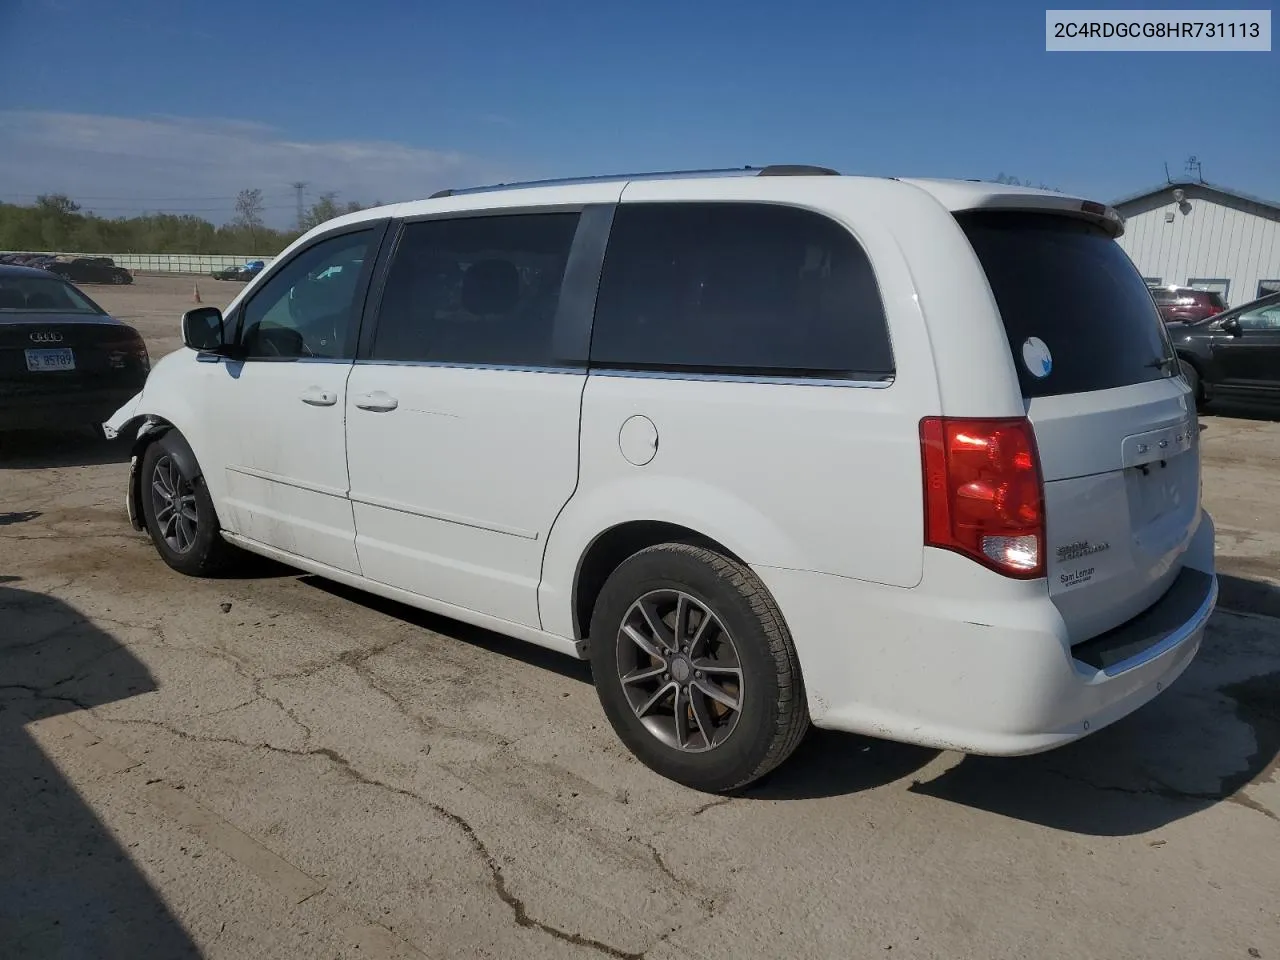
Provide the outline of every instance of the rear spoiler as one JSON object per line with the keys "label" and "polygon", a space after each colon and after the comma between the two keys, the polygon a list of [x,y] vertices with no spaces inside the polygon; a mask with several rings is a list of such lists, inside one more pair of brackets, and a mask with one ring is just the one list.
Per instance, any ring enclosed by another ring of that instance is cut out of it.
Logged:
{"label": "rear spoiler", "polygon": [[903,178],[901,182],[910,184],[925,191],[953,213],[983,210],[999,210],[1055,213],[1083,219],[1101,227],[1114,239],[1124,233],[1124,222],[1118,211],[1102,203],[1046,190],[994,184],[981,181],[936,180],[917,178]]}
{"label": "rear spoiler", "polygon": [[1060,195],[1036,193],[1032,194],[993,194],[976,203],[966,206],[967,210],[985,210],[1036,211],[1058,213],[1087,220],[1100,226],[1115,239],[1124,234],[1124,220],[1114,208],[1098,202]]}

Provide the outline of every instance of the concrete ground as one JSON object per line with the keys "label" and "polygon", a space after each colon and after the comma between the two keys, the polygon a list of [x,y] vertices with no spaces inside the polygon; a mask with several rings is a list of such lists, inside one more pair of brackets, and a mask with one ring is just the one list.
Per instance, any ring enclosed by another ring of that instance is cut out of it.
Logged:
{"label": "concrete ground", "polygon": [[[632,760],[606,725],[584,666],[522,644],[264,564],[235,580],[195,581],[172,573],[122,516],[126,451],[85,437],[0,437],[0,956],[126,958],[674,957],[1139,958],[1280,958],[1280,595],[1279,424],[1249,416],[1206,416],[1205,501],[1217,517],[1224,598],[1197,661],[1172,689],[1133,716],[1069,748],[1020,760],[985,760],[815,731],[784,769],[740,799],[709,798],[655,777]],[[88,288],[107,307],[139,325],[158,356],[177,345],[177,319],[191,297],[191,279],[141,277],[134,288]],[[200,280],[204,303],[225,303],[237,286]]]}

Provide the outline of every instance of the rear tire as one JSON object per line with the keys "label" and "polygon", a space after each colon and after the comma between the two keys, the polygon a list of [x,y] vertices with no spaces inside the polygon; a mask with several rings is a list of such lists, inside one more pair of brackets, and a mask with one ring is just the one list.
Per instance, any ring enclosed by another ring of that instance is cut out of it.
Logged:
{"label": "rear tire", "polygon": [[590,631],[590,657],[600,703],[616,733],[641,762],[661,775],[695,789],[718,793],[739,789],[771,772],[791,755],[808,729],[809,718],[799,665],[792,640],[775,601],[748,566],[712,550],[679,542],[648,547],[623,562],[608,578],[594,607]]}
{"label": "rear tire", "polygon": [[218,517],[202,477],[191,478],[179,463],[179,446],[171,440],[172,434],[166,434],[147,446],[142,459],[140,500],[145,527],[162,559],[173,569],[189,576],[213,576],[230,568],[236,562],[238,551],[222,539]]}

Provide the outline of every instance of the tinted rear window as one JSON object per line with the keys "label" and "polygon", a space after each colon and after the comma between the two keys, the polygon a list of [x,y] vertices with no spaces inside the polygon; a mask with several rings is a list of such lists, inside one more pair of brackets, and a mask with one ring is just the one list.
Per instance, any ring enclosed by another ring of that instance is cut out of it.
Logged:
{"label": "tinted rear window", "polygon": [[[1024,395],[1029,398],[1102,390],[1176,376],[1176,364],[1159,364],[1174,354],[1146,283],[1124,252],[1103,230],[1084,221],[1054,214],[965,213],[957,216],[982,265],[1000,311]],[[1036,363],[1042,342],[1052,362],[1043,377]]]}
{"label": "tinted rear window", "polygon": [[0,311],[69,313],[102,314],[102,310],[71,285],[61,280],[50,276],[14,275],[2,274],[0,278]]}

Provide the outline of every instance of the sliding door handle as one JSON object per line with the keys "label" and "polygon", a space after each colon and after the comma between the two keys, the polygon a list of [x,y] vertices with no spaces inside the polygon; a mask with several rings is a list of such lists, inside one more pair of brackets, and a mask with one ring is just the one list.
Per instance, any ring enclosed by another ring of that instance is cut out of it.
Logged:
{"label": "sliding door handle", "polygon": [[337,403],[337,394],[331,391],[327,391],[315,386],[310,386],[299,395],[302,402],[315,406],[331,406]]}
{"label": "sliding door handle", "polygon": [[357,408],[373,412],[387,412],[397,409],[398,401],[393,397],[383,391],[379,390],[356,397],[354,403]]}

